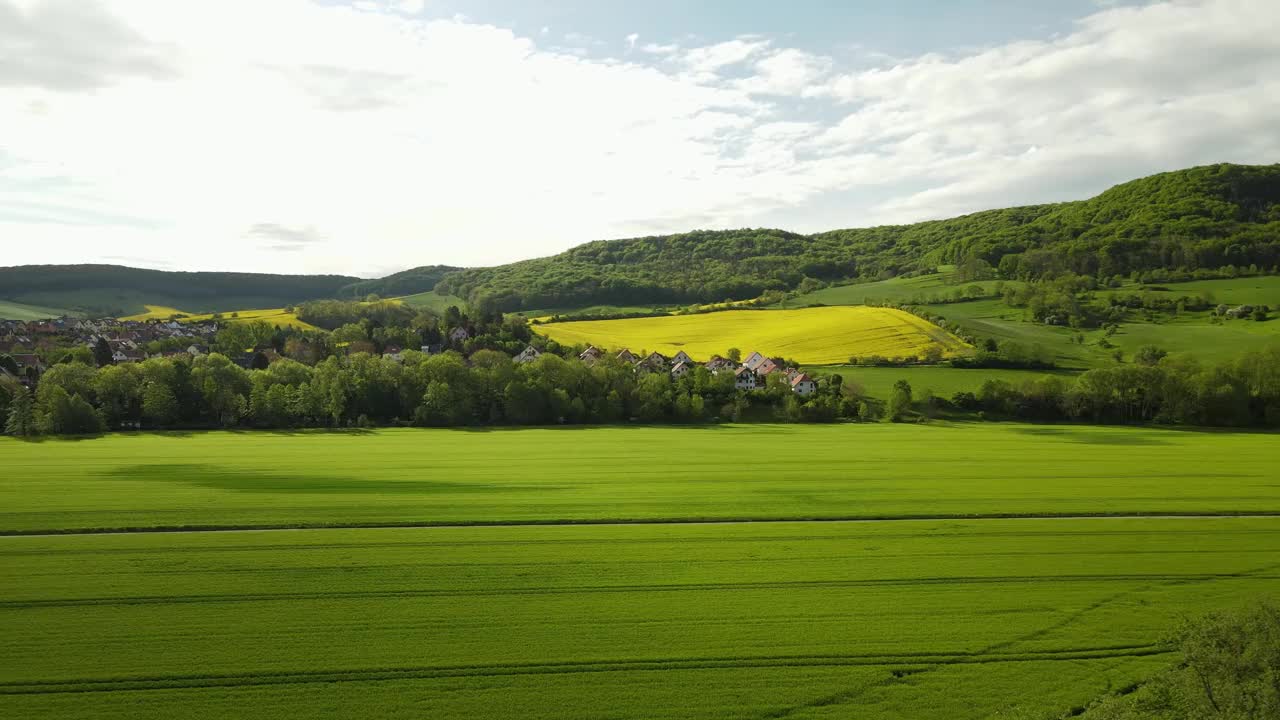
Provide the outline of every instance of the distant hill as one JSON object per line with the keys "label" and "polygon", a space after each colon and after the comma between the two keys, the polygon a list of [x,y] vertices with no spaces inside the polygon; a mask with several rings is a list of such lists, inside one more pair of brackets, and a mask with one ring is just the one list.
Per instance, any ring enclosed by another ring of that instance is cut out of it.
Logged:
{"label": "distant hill", "polygon": [[0,268],[0,299],[47,309],[90,314],[118,316],[144,312],[146,304],[179,307],[188,312],[201,312],[242,308],[279,307],[312,299],[333,297],[343,288],[360,278],[332,275],[289,275],[207,272],[172,272],[107,265],[32,265]]}
{"label": "distant hill", "polygon": [[358,281],[342,287],[339,292],[339,296],[345,298],[362,298],[370,294],[375,294],[385,298],[413,295],[432,291],[441,279],[447,275],[461,270],[461,268],[441,265],[419,267],[389,275],[383,278]]}
{"label": "distant hill", "polygon": [[1218,268],[1229,264],[1270,268],[1280,264],[1280,165],[1246,166],[1223,164],[1170,172],[1122,184],[1088,200],[981,212],[956,218],[905,225],[831,231],[808,236],[770,229],[699,232],[588,243],[551,257],[452,273],[440,280],[438,291],[463,297],[474,307],[493,307],[509,311],[529,308],[703,302],[756,297],[765,291],[801,288],[806,278],[827,282],[882,278],[973,258],[1001,268],[1005,276],[1031,279],[1062,271],[1109,275],[1156,268]]}

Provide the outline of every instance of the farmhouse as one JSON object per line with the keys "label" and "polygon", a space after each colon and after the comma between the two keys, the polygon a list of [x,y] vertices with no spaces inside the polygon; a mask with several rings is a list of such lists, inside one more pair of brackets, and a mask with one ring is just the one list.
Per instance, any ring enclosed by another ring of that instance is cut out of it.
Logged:
{"label": "farmhouse", "polygon": [[734,362],[718,355],[711,358],[704,366],[714,374],[716,374],[721,371],[727,371],[734,370],[736,366]]}
{"label": "farmhouse", "polygon": [[803,396],[807,396],[813,393],[817,390],[816,382],[807,374],[801,373],[794,378],[791,382],[792,391],[798,395]]}
{"label": "farmhouse", "polygon": [[746,367],[741,367],[735,373],[735,387],[740,390],[755,390],[759,385],[757,376],[753,371]]}
{"label": "farmhouse", "polygon": [[768,359],[758,352],[753,352],[743,361],[742,366],[754,371]]}
{"label": "farmhouse", "polygon": [[655,351],[646,356],[637,366],[637,370],[642,372],[667,371],[670,363],[666,357]]}
{"label": "farmhouse", "polygon": [[538,350],[531,345],[529,345],[513,359],[515,363],[527,363],[532,362],[538,358],[541,354]]}
{"label": "farmhouse", "polygon": [[619,352],[616,357],[623,362],[634,365],[641,359],[625,347],[624,349]]}
{"label": "farmhouse", "polygon": [[764,359],[766,360],[755,369],[756,373],[762,377],[767,377],[770,373],[781,371],[781,367],[771,359]]}
{"label": "farmhouse", "polygon": [[674,364],[685,363],[692,365],[694,360],[682,350],[673,357],[671,361]]}
{"label": "farmhouse", "polygon": [[588,346],[586,350],[579,354],[579,360],[588,365],[592,365],[600,359],[603,355],[603,352],[593,346]]}
{"label": "farmhouse", "polygon": [[671,370],[672,377],[678,379],[689,373],[693,367],[691,363],[682,361],[676,363]]}

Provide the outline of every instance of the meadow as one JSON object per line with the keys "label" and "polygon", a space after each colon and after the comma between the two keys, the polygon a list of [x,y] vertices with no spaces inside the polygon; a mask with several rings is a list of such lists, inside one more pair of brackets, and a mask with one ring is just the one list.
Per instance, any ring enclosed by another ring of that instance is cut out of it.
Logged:
{"label": "meadow", "polygon": [[[30,718],[518,717],[523,718],[1055,718],[1148,677],[1177,659],[1161,640],[1180,617],[1280,592],[1280,517],[1207,517],[1215,513],[1280,513],[1272,435],[1093,427],[935,424],[924,426],[752,426],[499,431],[395,430],[360,433],[224,433],[115,435],[87,440],[0,441],[0,665],[0,716]],[[270,525],[308,529],[99,533],[91,528],[153,528],[195,524],[237,528]],[[1196,517],[1069,517],[1090,513],[1207,515]],[[814,518],[922,517],[931,519],[818,521]],[[16,535],[32,529],[76,534]],[[687,522],[737,518],[771,522]]]}
{"label": "meadow", "polygon": [[4,300],[0,300],[0,319],[28,321],[46,319],[64,315],[79,316],[79,313],[65,309],[31,305]]}
{"label": "meadow", "polygon": [[784,357],[805,364],[821,365],[847,362],[850,357],[879,355],[888,357],[917,356],[933,345],[940,348],[946,356],[968,353],[971,349],[954,336],[914,315],[893,309],[868,307],[827,307],[791,310],[731,310],[702,314],[610,320],[551,323],[537,326],[537,332],[564,345],[589,344],[612,350],[656,351],[671,355],[682,350],[701,362],[736,346],[745,354],[756,350],[770,357]]}
{"label": "meadow", "polygon": [[466,302],[457,296],[439,294],[433,291],[429,291],[412,295],[404,296],[394,299],[412,307],[426,309],[442,314],[451,306],[455,306],[461,309],[466,309]]}

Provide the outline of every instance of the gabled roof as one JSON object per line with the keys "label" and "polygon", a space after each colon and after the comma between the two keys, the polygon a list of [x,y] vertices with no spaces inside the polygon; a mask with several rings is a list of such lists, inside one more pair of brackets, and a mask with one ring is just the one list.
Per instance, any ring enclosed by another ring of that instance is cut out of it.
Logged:
{"label": "gabled roof", "polygon": [[812,378],[805,373],[800,373],[794,377],[791,381],[791,385],[794,387],[802,382],[814,382],[813,378]]}

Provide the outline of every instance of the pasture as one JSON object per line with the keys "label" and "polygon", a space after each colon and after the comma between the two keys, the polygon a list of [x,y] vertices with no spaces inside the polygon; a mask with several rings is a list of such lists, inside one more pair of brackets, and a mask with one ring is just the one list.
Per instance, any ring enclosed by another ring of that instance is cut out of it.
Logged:
{"label": "pasture", "polygon": [[80,313],[67,309],[32,305],[4,300],[0,300],[0,319],[7,320],[17,320],[26,321],[48,319],[63,316],[78,317]]}
{"label": "pasture", "polygon": [[[1160,640],[1180,617],[1280,593],[1280,517],[1209,517],[1218,513],[1280,514],[1273,469],[1275,436],[1125,428],[940,423],[931,425],[638,427],[493,431],[393,430],[366,432],[123,434],[83,440],[0,441],[0,696],[0,717],[201,718],[487,717],[492,718],[1055,718],[1177,661]],[[231,531],[98,532],[211,525]],[[1157,515],[1175,513],[1199,517],[1076,517],[1090,514]]]}
{"label": "pasture", "polygon": [[821,365],[842,363],[855,356],[915,357],[932,347],[939,347],[946,357],[967,353],[971,349],[951,334],[915,316],[893,309],[869,307],[827,307],[792,310],[730,310],[702,314],[542,324],[535,331],[564,345],[588,344],[611,350],[656,351],[669,355],[683,350],[696,360],[704,361],[733,347],[741,349],[744,355],[754,350],[771,357],[784,357],[804,364]]}
{"label": "pasture", "polygon": [[451,306],[455,306],[461,309],[466,309],[466,302],[457,296],[440,294],[433,291],[429,291],[412,295],[404,296],[395,299],[411,307],[430,310],[442,314]]}

